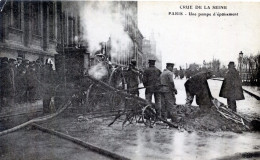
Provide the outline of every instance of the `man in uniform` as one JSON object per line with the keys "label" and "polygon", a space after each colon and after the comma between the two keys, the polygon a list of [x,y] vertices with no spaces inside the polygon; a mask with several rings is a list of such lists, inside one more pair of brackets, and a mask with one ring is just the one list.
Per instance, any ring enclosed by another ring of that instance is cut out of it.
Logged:
{"label": "man in uniform", "polygon": [[2,69],[1,82],[1,90],[2,106],[6,106],[10,107],[14,106],[15,87],[14,74],[14,69],[13,69],[15,62],[14,64],[13,59],[9,62],[7,57],[4,57],[2,60],[2,66],[1,64]]}
{"label": "man in uniform", "polygon": [[219,96],[222,97],[227,98],[227,103],[229,108],[236,112],[236,100],[241,100],[245,99],[243,94],[242,83],[241,79],[238,72],[235,68],[235,66],[234,62],[229,62],[228,66],[228,70],[226,74],[223,82],[222,85]]}
{"label": "man in uniform", "polygon": [[16,67],[17,69],[21,67],[22,65],[22,59],[23,61],[22,57],[17,57],[17,62]]}
{"label": "man in uniform", "polygon": [[176,91],[175,85],[173,79],[173,70],[174,64],[172,63],[168,63],[167,62],[166,67],[160,76],[161,88],[160,92],[161,90],[162,108],[162,118],[166,119],[169,115],[170,117],[171,115],[172,121],[175,121],[177,117],[177,113],[176,115],[175,110],[176,101],[175,94],[177,94],[177,89]]}
{"label": "man in uniform", "polygon": [[183,79],[184,77],[184,72],[182,68],[180,66],[179,76],[180,74],[180,79]]}
{"label": "man in uniform", "polygon": [[131,63],[129,64],[129,68],[127,72],[127,88],[129,93],[132,94],[139,96],[139,93],[138,86],[140,82],[139,78],[139,74],[140,74],[138,70],[136,68],[136,60],[131,60]]}
{"label": "man in uniform", "polygon": [[54,73],[52,66],[52,65],[49,61],[48,63],[48,59],[47,59],[43,69],[43,85],[44,83],[43,90],[43,112],[44,114],[49,113],[53,113],[55,110],[55,108],[51,108],[53,107],[49,104],[51,104],[52,98],[54,95],[55,82]]}
{"label": "man in uniform", "polygon": [[204,72],[200,72],[196,74],[186,81],[184,85],[185,87],[187,99],[186,100],[186,105],[191,105],[193,101],[194,96],[196,95],[196,102],[199,106],[202,112],[203,111],[207,111],[212,105],[213,104],[212,101],[213,98],[211,94],[207,80],[208,78],[209,80],[212,76],[212,71],[208,71]]}
{"label": "man in uniform", "polygon": [[29,87],[28,81],[29,83],[28,79],[30,78],[28,74],[29,72],[30,61],[28,59],[24,59],[22,63],[23,68],[25,71],[25,83],[24,81],[25,86],[25,90],[23,94],[24,96],[24,102],[28,102],[29,94],[28,85]]}
{"label": "man in uniform", "polygon": [[11,98],[10,101],[12,105],[14,105],[14,101],[16,97],[15,97],[17,93],[16,90],[16,86],[17,70],[16,66],[17,64],[16,59],[10,58],[9,61],[9,66],[10,74],[12,78],[12,84],[13,90],[12,97],[9,98]]}
{"label": "man in uniform", "polygon": [[158,115],[161,116],[161,96],[159,91],[160,79],[161,71],[157,68],[155,66],[155,60],[148,60],[149,67],[148,68],[144,70],[143,77],[143,84],[146,89],[145,92],[145,97],[147,101],[151,104],[152,102],[152,95],[154,95],[155,103],[156,110]]}
{"label": "man in uniform", "polygon": [[29,70],[29,65],[30,61],[28,59],[24,59],[22,63],[23,68],[27,71]]}

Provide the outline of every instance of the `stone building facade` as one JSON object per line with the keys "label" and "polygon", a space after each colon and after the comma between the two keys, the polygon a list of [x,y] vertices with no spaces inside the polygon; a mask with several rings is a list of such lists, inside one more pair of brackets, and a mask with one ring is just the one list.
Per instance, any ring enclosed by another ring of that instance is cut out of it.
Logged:
{"label": "stone building facade", "polygon": [[[62,54],[67,51],[71,51],[83,46],[85,48],[84,52],[84,68],[88,68],[90,65],[90,57],[87,48],[87,42],[82,42],[80,38],[82,33],[78,9],[76,3],[69,1],[21,1],[12,0],[7,1],[0,15],[0,57],[16,58],[21,57],[30,61],[34,61],[40,58],[44,63],[47,59],[51,59],[54,63],[57,54]],[[123,13],[124,25],[124,29],[131,39],[131,41],[129,45],[131,49],[120,51],[134,56],[124,59],[117,59],[114,63],[125,65],[128,65],[133,58],[138,61],[138,66],[140,66],[142,61],[142,41],[143,37],[138,28],[137,15],[137,2],[129,2],[126,1],[122,2],[112,2],[118,6],[118,12]]]}
{"label": "stone building facade", "polygon": [[0,29],[0,50],[1,48],[0,56],[3,57],[13,58],[22,57],[31,61],[36,61],[39,57],[44,63],[46,59],[50,59],[54,62],[55,55],[60,53],[63,49],[61,48],[71,47],[76,45],[75,37],[80,35],[80,27],[79,16],[76,14],[67,12],[64,3],[70,3],[72,2],[52,1],[7,1],[0,15],[1,20],[0,23],[1,28]]}

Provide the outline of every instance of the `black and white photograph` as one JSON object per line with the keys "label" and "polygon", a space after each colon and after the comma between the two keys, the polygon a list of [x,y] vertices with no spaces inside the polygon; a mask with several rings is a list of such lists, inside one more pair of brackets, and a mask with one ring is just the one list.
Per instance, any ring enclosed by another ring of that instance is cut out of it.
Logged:
{"label": "black and white photograph", "polygon": [[109,159],[132,160],[255,160],[260,159],[260,29],[260,1],[205,1],[172,1],[162,0],[154,1],[72,0],[0,0],[0,160],[105,160]]}

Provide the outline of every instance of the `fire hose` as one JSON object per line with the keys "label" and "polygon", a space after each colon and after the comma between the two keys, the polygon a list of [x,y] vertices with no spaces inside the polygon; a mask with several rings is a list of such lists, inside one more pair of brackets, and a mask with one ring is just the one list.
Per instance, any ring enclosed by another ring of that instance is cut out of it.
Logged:
{"label": "fire hose", "polygon": [[27,126],[33,123],[45,121],[51,119],[55,117],[61,113],[72,104],[71,103],[70,101],[66,103],[62,106],[64,107],[59,108],[56,112],[48,115],[36,118],[28,121],[24,123],[14,127],[1,132],[0,131],[0,136],[2,136],[18,130]]}

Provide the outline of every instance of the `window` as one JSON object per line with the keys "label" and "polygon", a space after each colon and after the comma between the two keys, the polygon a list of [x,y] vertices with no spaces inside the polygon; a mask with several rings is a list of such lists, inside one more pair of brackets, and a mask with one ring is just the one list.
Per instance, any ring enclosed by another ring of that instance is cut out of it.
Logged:
{"label": "window", "polygon": [[32,7],[32,33],[36,35],[41,35],[41,13],[40,2],[33,2]]}
{"label": "window", "polygon": [[17,1],[12,1],[11,4],[11,18],[10,23],[11,21],[11,27],[18,28],[16,29],[21,29],[21,2]]}

